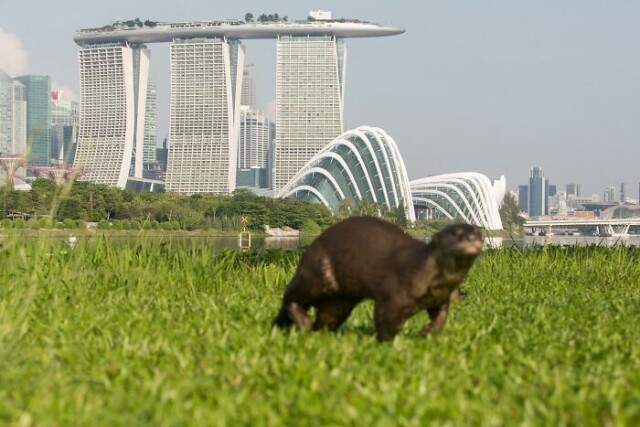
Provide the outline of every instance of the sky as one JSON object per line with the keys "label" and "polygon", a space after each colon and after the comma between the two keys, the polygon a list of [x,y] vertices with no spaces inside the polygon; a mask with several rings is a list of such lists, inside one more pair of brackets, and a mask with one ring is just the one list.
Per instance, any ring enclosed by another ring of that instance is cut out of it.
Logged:
{"label": "sky", "polygon": [[[70,98],[79,97],[77,48],[72,38],[77,29],[101,26],[120,18],[165,21],[243,18],[246,12],[286,15],[291,19],[305,19],[311,9],[331,10],[334,17],[356,18],[406,28],[405,34],[391,37],[347,40],[348,53],[345,104],[345,129],[366,125],[383,128],[398,144],[411,179],[446,173],[473,171],[482,173],[494,180],[505,174],[508,190],[527,183],[530,167],[540,166],[551,183],[563,191],[567,183],[579,182],[586,194],[601,193],[605,187],[628,182],[632,196],[637,197],[640,167],[640,2],[633,0],[530,0],[476,1],[448,0],[409,0],[271,1],[246,0],[242,2],[132,0],[86,1],[74,0],[42,1],[38,5],[2,0],[0,7],[0,68],[13,76],[24,74],[47,74]],[[265,109],[275,101],[275,40],[246,41],[246,62],[256,64],[258,108]],[[158,82],[159,138],[164,138],[168,125],[169,67],[168,44],[152,44],[151,74]]]}

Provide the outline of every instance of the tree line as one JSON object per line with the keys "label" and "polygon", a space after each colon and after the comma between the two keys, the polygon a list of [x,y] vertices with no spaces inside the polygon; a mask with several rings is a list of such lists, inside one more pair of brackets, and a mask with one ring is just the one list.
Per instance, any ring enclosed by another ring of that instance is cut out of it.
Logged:
{"label": "tree line", "polygon": [[[276,198],[259,196],[247,189],[239,188],[229,195],[198,194],[189,196],[172,193],[138,193],[109,186],[82,181],[59,185],[47,179],[39,178],[32,183],[31,191],[11,190],[7,187],[0,187],[0,227],[16,227],[45,228],[53,226],[60,228],[83,228],[86,222],[96,222],[99,228],[125,229],[158,228],[169,230],[179,230],[212,229],[224,231],[240,230],[242,226],[240,219],[243,214],[249,217],[248,227],[253,230],[263,230],[266,225],[273,227],[289,227],[311,233],[317,233],[338,221],[354,215],[363,215],[380,217],[401,227],[435,231],[448,223],[457,221],[444,219],[419,220],[408,225],[405,208],[387,208],[379,204],[360,200],[343,199],[335,215],[322,204],[309,203],[290,198]],[[499,210],[505,230],[520,231],[524,219],[519,216],[517,202],[508,194]]]}
{"label": "tree line", "polygon": [[187,230],[202,229],[236,230],[240,228],[240,215],[247,215],[249,219],[248,227],[255,230],[263,229],[266,224],[272,227],[288,226],[297,229],[305,228],[324,229],[335,221],[330,211],[323,205],[303,202],[289,198],[274,198],[259,196],[246,189],[237,189],[230,195],[182,195],[171,193],[138,193],[114,187],[82,181],[59,185],[49,180],[40,178],[33,181],[31,191],[10,190],[6,187],[0,188],[0,209],[4,226],[13,219],[19,221],[52,221],[69,225],[71,221],[115,225],[119,228],[158,228]]}

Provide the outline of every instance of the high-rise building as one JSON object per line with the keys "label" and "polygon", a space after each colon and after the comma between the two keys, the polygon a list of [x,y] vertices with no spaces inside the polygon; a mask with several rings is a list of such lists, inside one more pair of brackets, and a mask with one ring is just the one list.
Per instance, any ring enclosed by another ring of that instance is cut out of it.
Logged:
{"label": "high-rise building", "polygon": [[146,103],[144,129],[143,156],[143,170],[146,171],[156,169],[157,163],[156,155],[157,135],[157,85],[155,80],[149,78]]}
{"label": "high-rise building", "polygon": [[255,71],[255,64],[247,64],[244,68],[242,81],[241,104],[243,106],[249,106],[251,110],[257,110],[256,104]]}
{"label": "high-rise building", "polygon": [[620,196],[619,200],[623,203],[626,202],[628,195],[628,187],[626,183],[621,183],[620,186]]}
{"label": "high-rise building", "polygon": [[167,191],[189,194],[200,193],[228,193],[234,190],[236,181],[236,166],[239,120],[240,86],[244,61],[244,48],[238,41],[222,39],[188,39],[174,41],[170,46],[171,84],[169,147],[166,181]]}
{"label": "high-rise building", "polygon": [[0,69],[0,153],[11,153],[13,142],[13,96],[14,86],[13,79]]}
{"label": "high-rise building", "polygon": [[[269,164],[278,164],[278,170],[269,181],[281,187],[315,154],[344,131],[343,112],[345,57],[344,38],[392,36],[403,33],[404,29],[354,19],[332,20],[329,11],[314,11],[315,20],[255,24],[234,20],[191,21],[187,22],[117,21],[107,26],[79,30],[73,38],[81,48],[80,55],[81,82],[84,76],[82,99],[83,116],[77,163],[85,167],[84,179],[123,186],[131,168],[128,158],[134,154],[134,177],[138,177],[143,167],[142,133],[144,129],[145,94],[149,53],[142,44],[171,42],[171,97],[166,190],[184,193],[226,193],[234,189],[239,125],[239,107],[241,102],[254,107],[251,66],[247,71],[245,98],[241,99],[244,64],[244,49],[240,39],[278,39],[277,90],[277,119],[282,131],[278,136],[278,151]],[[99,94],[111,101],[98,101]]]}
{"label": "high-rise building", "polygon": [[267,168],[269,155],[271,128],[271,124],[265,113],[253,111],[247,108],[241,108],[241,112],[238,153],[238,169],[245,169],[253,167]]}
{"label": "high-rise building", "polygon": [[25,93],[25,86],[20,82],[14,79],[13,86],[13,109],[12,113],[13,119],[13,138],[10,153],[15,154],[24,154],[27,148],[27,107]]}
{"label": "high-rise building", "polygon": [[603,194],[603,201],[606,202],[613,202],[617,201],[616,192],[616,187],[614,186],[609,186],[604,189]]}
{"label": "high-rise building", "polygon": [[256,183],[255,176],[260,176],[257,187],[268,187],[269,183],[267,182],[270,154],[272,131],[272,124],[264,113],[251,110],[246,106],[242,106],[241,111],[238,152],[238,168],[236,178],[238,186],[255,186],[246,183]]}
{"label": "high-rise building", "polygon": [[547,207],[547,201],[548,183],[541,168],[535,166],[530,170],[529,185],[529,215],[533,217],[537,216],[541,216],[548,212]]}
{"label": "high-rise building", "polygon": [[51,158],[68,164],[72,164],[75,156],[75,151],[77,148],[77,142],[79,118],[79,103],[74,101],[64,99],[62,91],[52,91],[51,96]]}
{"label": "high-rise building", "polygon": [[279,35],[277,43],[276,93],[276,130],[273,177],[273,188],[276,193],[316,154],[344,131],[343,113],[346,48],[343,39],[333,35],[319,36],[289,36]]}
{"label": "high-rise building", "polygon": [[16,76],[16,80],[23,84],[26,103],[27,142],[28,160],[29,164],[34,165],[49,165],[51,162],[51,136],[50,132],[51,114],[50,104],[51,82],[50,76],[32,75]]}
{"label": "high-rise building", "polygon": [[[125,188],[133,162],[133,176],[142,178],[144,135],[150,52],[144,45],[111,43],[81,47],[79,54],[81,97],[82,106],[81,110],[78,146],[76,154],[75,165],[84,168],[83,180],[112,185]],[[131,161],[133,155],[135,160]]]}
{"label": "high-rise building", "polygon": [[518,197],[519,207],[522,212],[529,212],[529,189],[528,185],[519,185],[518,188]]}

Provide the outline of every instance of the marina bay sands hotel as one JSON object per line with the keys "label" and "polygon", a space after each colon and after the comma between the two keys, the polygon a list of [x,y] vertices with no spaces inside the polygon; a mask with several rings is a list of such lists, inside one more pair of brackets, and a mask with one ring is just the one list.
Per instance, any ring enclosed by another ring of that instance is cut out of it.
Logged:
{"label": "marina bay sands hotel", "polygon": [[207,193],[228,193],[235,189],[240,106],[245,50],[241,39],[277,39],[276,90],[276,127],[272,185],[276,193],[318,152],[344,131],[343,111],[346,62],[345,38],[387,36],[404,33],[403,29],[355,20],[316,19],[305,21],[249,22],[229,20],[164,23],[138,20],[78,31],[73,39],[80,47],[79,55],[81,98],[80,127],[75,163],[86,171],[82,179],[125,188],[128,179],[142,177],[145,118],[150,58],[149,43],[170,42],[171,87],[166,190],[184,194]]}

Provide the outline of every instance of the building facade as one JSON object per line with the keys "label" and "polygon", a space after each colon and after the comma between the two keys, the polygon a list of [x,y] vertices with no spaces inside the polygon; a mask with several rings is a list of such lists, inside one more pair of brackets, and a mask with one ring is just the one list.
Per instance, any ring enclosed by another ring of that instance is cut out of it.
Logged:
{"label": "building facade", "polygon": [[188,194],[203,193],[230,193],[235,189],[236,174],[240,95],[244,57],[244,48],[239,42],[222,39],[175,40],[170,46],[171,78],[171,88],[169,146],[166,179],[166,191]]}
{"label": "building facade", "polygon": [[16,80],[24,85],[24,93],[26,104],[27,153],[28,157],[28,163],[31,165],[49,165],[51,161],[51,135],[50,131],[51,115],[50,101],[51,85],[51,76],[29,75],[16,77]]}
{"label": "building facade", "polygon": [[271,131],[272,125],[269,119],[264,113],[251,110],[246,108],[242,108],[240,114],[240,123],[237,167],[240,169],[245,169],[253,167],[264,168],[268,168],[269,151],[271,143]]}
{"label": "building facade", "polygon": [[529,185],[529,215],[533,217],[545,215],[547,212],[547,203],[548,183],[543,171],[540,167],[535,166],[530,170]]}
{"label": "building facade", "polygon": [[518,188],[518,199],[519,207],[520,211],[524,212],[529,213],[529,189],[528,185],[519,185]]}
{"label": "building facade", "polygon": [[74,165],[84,168],[83,180],[125,188],[128,176],[142,177],[145,116],[148,83],[150,52],[144,45],[125,45],[113,43],[82,47],[79,53],[81,97],[80,125],[77,150]]}
{"label": "building facade", "polygon": [[324,36],[279,36],[277,43],[276,86],[276,131],[273,176],[273,189],[278,193],[309,160],[344,131],[343,111],[344,101],[344,87],[346,63],[346,48],[343,39],[330,35]]}
{"label": "building facade", "polygon": [[256,70],[254,64],[247,64],[244,68],[242,81],[241,100],[241,106],[248,106],[252,110],[257,110],[256,97]]}
{"label": "building facade", "polygon": [[1,70],[0,71],[0,153],[4,153],[15,154],[12,152],[13,140],[13,102],[14,82],[12,78]]}
{"label": "building facade", "polygon": [[73,164],[77,147],[77,142],[79,119],[79,103],[74,101],[63,99],[63,95],[61,91],[53,91],[51,99],[51,158],[58,161],[68,164]]}

